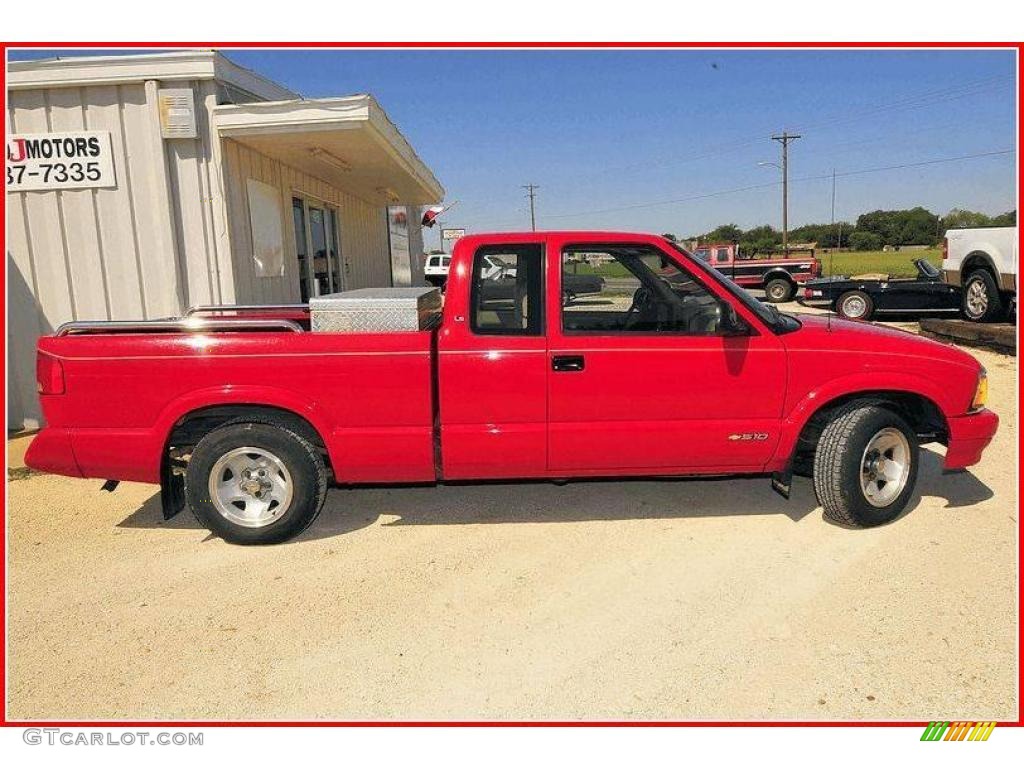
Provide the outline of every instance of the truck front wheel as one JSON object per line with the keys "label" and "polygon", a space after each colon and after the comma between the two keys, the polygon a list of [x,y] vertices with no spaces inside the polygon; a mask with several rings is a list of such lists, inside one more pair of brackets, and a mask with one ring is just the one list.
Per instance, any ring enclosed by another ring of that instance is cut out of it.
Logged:
{"label": "truck front wheel", "polygon": [[326,469],[322,457],[310,442],[281,424],[271,422],[245,421],[228,423],[211,431],[198,442],[192,451],[185,477],[185,493],[189,506],[200,523],[229,542],[239,544],[270,544],[283,542],[297,535],[312,523],[320,511],[326,496]]}
{"label": "truck front wheel", "polygon": [[918,471],[918,442],[915,434],[901,417],[884,407],[865,403],[855,403],[840,410],[823,430],[815,451],[813,478],[815,494],[827,517],[841,524],[857,527],[868,527],[883,524],[896,518],[905,508],[913,493]]}
{"label": "truck front wheel", "polygon": [[792,299],[795,292],[795,288],[792,282],[784,278],[775,278],[768,281],[765,285],[765,292],[767,297],[770,302],[777,303],[785,302]]}

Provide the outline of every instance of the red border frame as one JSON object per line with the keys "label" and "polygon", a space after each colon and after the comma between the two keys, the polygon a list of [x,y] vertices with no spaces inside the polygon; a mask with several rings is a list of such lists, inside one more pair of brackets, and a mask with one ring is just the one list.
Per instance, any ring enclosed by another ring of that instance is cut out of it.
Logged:
{"label": "red border frame", "polygon": [[[153,48],[286,49],[290,48],[407,49],[656,49],[739,48],[762,49],[873,49],[926,48],[959,49],[1000,48],[1016,50],[1018,59],[1017,106],[1018,140],[1024,115],[1024,101],[1019,72],[1024,43],[1004,41],[959,43],[939,42],[703,42],[653,41],[631,42],[600,41],[590,42],[568,41],[479,41],[417,42],[413,41],[287,42],[215,42],[205,41],[179,42],[34,42],[1,42],[5,66],[8,48],[100,49]],[[12,721],[7,719],[6,676],[7,647],[6,487],[1,504],[6,528],[0,542],[0,578],[3,584],[0,606],[3,615],[4,663],[0,668],[0,689],[4,694],[0,727],[70,727],[83,728],[179,727],[184,728],[237,727],[630,727],[854,727],[925,727],[928,721],[549,721],[489,721],[200,721],[178,720]],[[1021,659],[1024,646],[1020,622],[1020,601],[1024,586],[1024,574],[1019,561],[1024,545],[1024,522],[1020,519],[1018,498],[1018,720],[998,721],[999,726],[1024,727],[1024,711],[1020,699],[1024,689],[1024,666]],[[1019,204],[1019,179],[1024,171],[1024,164],[1018,150],[1018,208]],[[6,353],[6,311],[0,323]],[[4,287],[4,305],[6,309],[6,275],[5,271],[0,277],[0,287]],[[0,207],[6,218],[6,192]],[[1018,456],[1024,440],[1018,432]],[[1018,465],[1018,489],[1024,477]],[[5,86],[3,105],[6,114],[7,94]],[[1022,394],[1018,386],[1018,414]]]}

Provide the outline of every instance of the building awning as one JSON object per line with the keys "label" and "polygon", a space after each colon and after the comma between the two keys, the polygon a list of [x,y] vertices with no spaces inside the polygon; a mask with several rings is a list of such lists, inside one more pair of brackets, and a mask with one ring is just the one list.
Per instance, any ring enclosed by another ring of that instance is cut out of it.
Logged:
{"label": "building awning", "polygon": [[213,110],[213,123],[220,137],[229,138],[374,204],[404,204],[427,205],[439,202],[444,198],[444,189],[371,95],[359,95],[340,98],[253,103],[217,106]]}

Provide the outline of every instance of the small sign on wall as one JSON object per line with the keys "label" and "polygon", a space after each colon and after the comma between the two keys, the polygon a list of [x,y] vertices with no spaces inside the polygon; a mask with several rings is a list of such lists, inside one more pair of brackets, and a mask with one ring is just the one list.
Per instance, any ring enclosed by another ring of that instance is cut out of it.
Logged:
{"label": "small sign on wall", "polygon": [[27,191],[117,187],[110,132],[102,131],[77,131],[75,132],[35,134],[12,134],[6,140],[6,178],[8,191]]}

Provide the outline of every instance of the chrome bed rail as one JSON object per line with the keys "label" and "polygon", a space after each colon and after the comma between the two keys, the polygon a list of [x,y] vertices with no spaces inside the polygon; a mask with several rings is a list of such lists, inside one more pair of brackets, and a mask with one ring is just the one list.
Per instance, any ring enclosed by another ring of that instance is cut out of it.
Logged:
{"label": "chrome bed rail", "polygon": [[188,317],[196,315],[224,312],[251,312],[292,310],[293,311],[309,311],[309,305],[300,303],[282,304],[269,304],[257,305],[253,304],[217,305],[198,305],[190,306],[186,311],[184,316]]}
{"label": "chrome bed rail", "polygon": [[75,321],[62,324],[55,331],[55,336],[63,336],[77,334],[172,332],[243,331],[253,330],[266,331],[285,331],[299,333],[304,332],[302,327],[292,320],[280,319],[210,318],[191,317],[187,318],[134,321]]}

